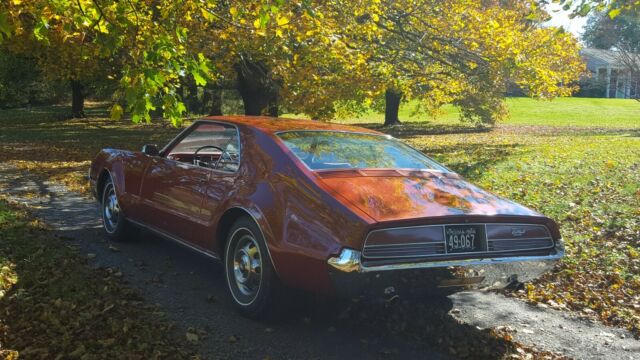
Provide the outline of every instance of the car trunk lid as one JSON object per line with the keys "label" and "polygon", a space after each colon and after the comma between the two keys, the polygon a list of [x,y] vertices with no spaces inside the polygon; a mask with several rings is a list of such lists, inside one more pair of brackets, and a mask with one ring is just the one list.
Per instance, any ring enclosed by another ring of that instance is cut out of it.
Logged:
{"label": "car trunk lid", "polygon": [[387,221],[406,220],[418,218],[457,215],[499,215],[542,216],[534,211],[513,202],[494,195],[466,181],[457,174],[444,172],[386,169],[352,169],[342,170],[319,171],[318,175],[329,191],[348,206],[354,206],[378,222]]}

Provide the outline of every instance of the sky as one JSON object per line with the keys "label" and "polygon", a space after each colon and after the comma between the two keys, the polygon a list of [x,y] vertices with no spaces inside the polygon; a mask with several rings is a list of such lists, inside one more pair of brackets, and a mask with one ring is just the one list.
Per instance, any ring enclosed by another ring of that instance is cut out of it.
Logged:
{"label": "sky", "polygon": [[586,25],[587,19],[586,17],[576,17],[572,19],[569,16],[572,11],[566,11],[562,10],[558,4],[550,4],[547,9],[550,14],[551,14],[552,18],[547,24],[551,26],[555,26],[562,27],[567,31],[572,33],[579,38],[583,31],[584,26]]}

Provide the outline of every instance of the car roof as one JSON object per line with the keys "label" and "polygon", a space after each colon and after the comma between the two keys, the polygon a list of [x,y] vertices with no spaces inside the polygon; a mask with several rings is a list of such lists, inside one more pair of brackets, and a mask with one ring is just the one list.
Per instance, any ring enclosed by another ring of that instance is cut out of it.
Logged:
{"label": "car roof", "polygon": [[284,131],[307,130],[317,131],[321,130],[328,131],[340,131],[349,132],[368,133],[380,135],[384,135],[383,133],[373,130],[365,128],[353,126],[335,124],[316,120],[282,118],[278,118],[263,116],[253,116],[231,115],[229,116],[211,116],[202,118],[201,120],[211,120],[224,121],[230,123],[249,127],[257,129],[263,132],[273,134]]}

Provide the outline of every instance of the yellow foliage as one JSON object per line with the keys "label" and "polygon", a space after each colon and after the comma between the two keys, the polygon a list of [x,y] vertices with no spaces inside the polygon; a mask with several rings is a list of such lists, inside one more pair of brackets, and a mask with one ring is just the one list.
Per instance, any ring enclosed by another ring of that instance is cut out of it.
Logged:
{"label": "yellow foliage", "polygon": [[[14,1],[0,7],[7,11],[15,29],[11,50],[36,54],[46,74],[57,79],[90,79],[103,71],[108,76],[121,79],[121,94],[136,122],[150,118],[147,111],[161,104],[167,117],[178,122],[184,109],[176,90],[187,75],[196,78],[201,82],[217,79],[234,80],[239,61],[250,61],[264,66],[279,89],[279,100],[288,110],[322,118],[332,118],[339,103],[373,101],[390,88],[402,93],[405,99],[418,98],[424,111],[437,112],[440,105],[451,102],[463,108],[462,115],[492,122],[507,115],[502,100],[506,81],[514,81],[532,97],[549,98],[569,95],[576,90],[574,83],[584,71],[576,39],[553,28],[541,28],[530,19],[545,18],[545,12],[531,0],[505,3],[468,0],[344,0],[310,1],[303,6],[296,2],[236,1],[232,5],[211,0],[101,1],[82,0],[60,8],[50,0]],[[36,24],[25,21],[24,13],[30,13]]]}

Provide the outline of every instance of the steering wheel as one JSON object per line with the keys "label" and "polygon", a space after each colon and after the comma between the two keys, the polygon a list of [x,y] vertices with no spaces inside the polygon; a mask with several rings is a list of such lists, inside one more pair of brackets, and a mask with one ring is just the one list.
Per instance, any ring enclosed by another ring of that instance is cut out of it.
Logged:
{"label": "steering wheel", "polygon": [[225,156],[226,155],[228,159],[226,160],[231,161],[233,161],[233,158],[230,152],[226,150],[224,150],[220,155],[215,164],[215,168],[218,169],[222,161],[222,163],[224,163],[223,159]]}
{"label": "steering wheel", "polygon": [[[206,146],[199,147],[194,153],[193,164],[197,166],[201,165],[199,163],[198,152],[205,149],[213,149],[218,150],[221,152],[220,157],[222,157],[222,155],[225,151],[221,148],[217,146],[211,145],[204,145]],[[216,167],[219,160],[219,158],[218,160],[215,164]]]}

